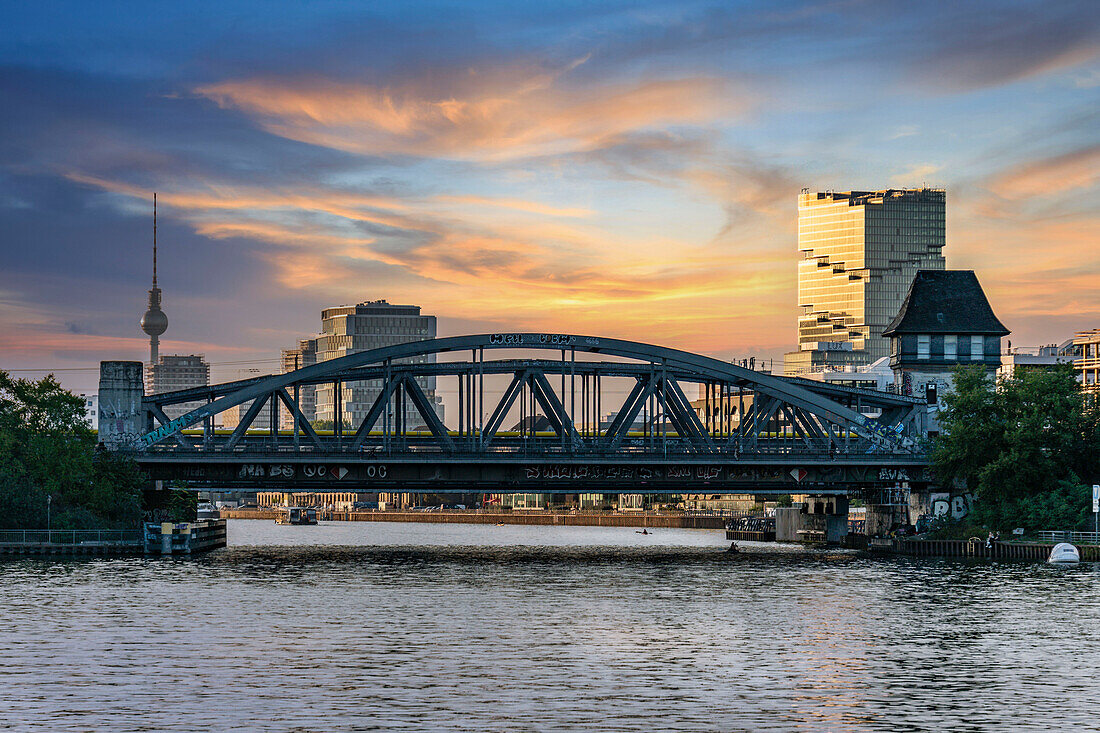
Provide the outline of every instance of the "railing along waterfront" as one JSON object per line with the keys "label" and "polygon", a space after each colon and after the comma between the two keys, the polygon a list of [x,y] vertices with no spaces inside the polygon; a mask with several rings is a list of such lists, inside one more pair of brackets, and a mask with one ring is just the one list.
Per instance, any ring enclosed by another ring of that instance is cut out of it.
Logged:
{"label": "railing along waterfront", "polygon": [[84,545],[97,545],[138,544],[143,543],[143,534],[141,530],[32,530],[9,529],[0,531],[0,544],[42,545],[42,544],[71,546]]}
{"label": "railing along waterfront", "polygon": [[1100,533],[1094,532],[1062,531],[1042,531],[1037,533],[1040,541],[1054,543],[1067,542],[1075,544],[1100,544]]}

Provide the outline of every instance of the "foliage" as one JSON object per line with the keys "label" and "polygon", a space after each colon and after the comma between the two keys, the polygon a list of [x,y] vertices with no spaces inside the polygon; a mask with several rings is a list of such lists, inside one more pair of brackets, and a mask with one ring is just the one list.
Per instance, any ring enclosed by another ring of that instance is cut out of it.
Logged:
{"label": "foliage", "polygon": [[1018,370],[1013,378],[993,384],[980,366],[959,367],[955,373],[955,391],[945,396],[939,419],[944,433],[933,443],[932,460],[936,476],[945,486],[966,486],[977,495],[975,520],[998,529],[1076,529],[1084,526],[1091,512],[1090,491],[1085,484],[1100,481],[1100,411],[1084,404],[1071,365],[1062,365],[1049,370]]}
{"label": "foliage", "polygon": [[39,380],[14,379],[0,370],[0,525],[23,528],[45,528],[47,524],[47,503],[50,502],[50,526],[61,529],[134,527],[141,518],[140,493],[142,477],[134,462],[95,449],[95,435],[85,423],[83,399],[63,389],[52,375]]}
{"label": "foliage", "polygon": [[777,497],[776,506],[779,507],[791,507],[793,504],[793,500],[790,494],[784,494]]}

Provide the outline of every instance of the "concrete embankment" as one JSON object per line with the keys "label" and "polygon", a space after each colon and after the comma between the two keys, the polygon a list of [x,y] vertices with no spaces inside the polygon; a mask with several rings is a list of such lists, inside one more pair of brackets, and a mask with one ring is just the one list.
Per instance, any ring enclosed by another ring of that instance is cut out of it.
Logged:
{"label": "concrete embankment", "polygon": [[[425,512],[375,511],[358,512],[333,512],[329,516],[334,521],[450,523],[536,525],[629,527],[708,529],[724,529],[725,518],[715,516],[680,514],[657,514],[538,512],[502,512],[496,513],[451,511]],[[245,510],[235,509],[222,509],[219,516],[224,519],[275,519],[278,511],[271,509]]]}

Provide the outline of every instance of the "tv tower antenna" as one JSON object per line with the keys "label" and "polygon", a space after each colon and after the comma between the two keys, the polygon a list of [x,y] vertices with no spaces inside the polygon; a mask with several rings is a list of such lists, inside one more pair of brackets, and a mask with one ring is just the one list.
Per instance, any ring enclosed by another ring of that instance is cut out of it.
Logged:
{"label": "tv tower antenna", "polygon": [[156,192],[153,196],[153,268],[152,287],[148,292],[148,308],[140,322],[143,331],[150,336],[150,364],[154,365],[158,362],[159,352],[159,338],[167,329],[168,321],[166,316],[161,309],[161,291],[158,286],[157,279],[157,209]]}

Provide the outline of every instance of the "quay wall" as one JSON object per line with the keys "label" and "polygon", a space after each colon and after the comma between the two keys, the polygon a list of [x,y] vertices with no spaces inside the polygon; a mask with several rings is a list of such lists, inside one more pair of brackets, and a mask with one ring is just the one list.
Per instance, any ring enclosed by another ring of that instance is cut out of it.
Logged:
{"label": "quay wall", "polygon": [[[326,514],[326,518],[338,521],[447,523],[576,526],[633,527],[706,529],[724,529],[727,520],[719,516],[663,514],[625,514],[546,512],[447,512],[360,511],[356,512],[333,512]],[[272,509],[247,510],[235,509],[222,509],[219,516],[224,519],[275,519],[278,512]]]}

